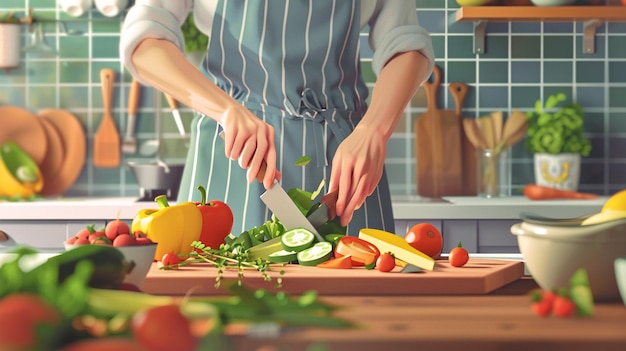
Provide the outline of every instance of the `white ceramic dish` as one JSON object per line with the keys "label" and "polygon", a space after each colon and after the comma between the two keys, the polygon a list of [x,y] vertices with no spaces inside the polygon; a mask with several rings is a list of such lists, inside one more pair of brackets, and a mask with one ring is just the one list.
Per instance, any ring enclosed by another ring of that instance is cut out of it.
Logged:
{"label": "white ceramic dish", "polygon": [[[131,272],[127,274],[124,282],[129,283],[141,288],[145,280],[147,274],[154,260],[154,255],[156,250],[157,244],[153,244],[116,247],[124,256],[126,260],[135,262],[135,266]],[[72,245],[64,243],[65,249],[69,250],[79,246],[77,245]]]}
{"label": "white ceramic dish", "polygon": [[624,304],[626,307],[626,256],[615,259],[614,264],[615,274],[616,280],[621,297]]}
{"label": "white ceramic dish", "polygon": [[536,6],[565,6],[574,4],[576,0],[531,0],[532,3]]}
{"label": "white ceramic dish", "polygon": [[526,267],[540,287],[548,290],[567,287],[571,276],[578,268],[584,267],[588,274],[594,299],[600,301],[606,301],[619,300],[620,296],[615,279],[614,262],[617,258],[626,256],[626,218],[609,222],[586,226],[574,225],[552,225],[545,223],[535,223],[523,222],[515,224],[511,227],[511,233],[517,236],[519,248],[523,256]]}

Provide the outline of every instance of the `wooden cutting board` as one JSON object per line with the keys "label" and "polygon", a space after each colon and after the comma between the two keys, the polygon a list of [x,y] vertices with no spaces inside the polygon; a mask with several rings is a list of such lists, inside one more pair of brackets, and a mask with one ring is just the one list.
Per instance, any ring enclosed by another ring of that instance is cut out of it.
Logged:
{"label": "wooden cutting board", "polygon": [[414,128],[415,136],[415,143],[417,190],[418,194],[422,196],[434,197],[463,195],[463,185],[461,143],[461,122],[455,110],[442,110],[438,108],[437,96],[441,81],[441,72],[438,66],[434,66],[433,75],[433,82],[428,82],[423,83],[427,99],[427,110],[415,120]]}
{"label": "wooden cutting board", "polygon": [[[400,266],[390,273],[383,273],[376,270],[367,270],[361,267],[349,269],[332,269],[302,266],[295,264],[276,266],[268,273],[273,281],[265,282],[258,271],[244,271],[243,283],[252,288],[273,290],[277,277],[282,278],[282,291],[294,294],[299,294],[312,289],[323,295],[385,295],[389,296],[433,294],[485,294],[521,278],[525,272],[523,262],[515,261],[478,259],[471,258],[464,267],[458,268],[450,266],[447,260],[437,260],[434,271],[425,271],[417,273],[400,273]],[[142,287],[144,292],[162,295],[183,295],[190,291],[193,295],[225,295],[225,291],[214,287],[217,269],[208,264],[196,264],[183,267],[177,270],[159,270],[155,262],[151,268]],[[227,270],[224,274],[224,281],[236,281],[238,273],[234,270]],[[285,272],[282,276],[280,270]]]}
{"label": "wooden cutting board", "polygon": [[463,182],[463,195],[468,196],[473,196],[477,195],[477,149],[470,141],[462,125],[463,117],[464,119],[462,108],[464,100],[469,90],[469,86],[467,84],[459,82],[454,82],[449,84],[449,90],[455,102],[455,110],[460,124],[461,146]]}

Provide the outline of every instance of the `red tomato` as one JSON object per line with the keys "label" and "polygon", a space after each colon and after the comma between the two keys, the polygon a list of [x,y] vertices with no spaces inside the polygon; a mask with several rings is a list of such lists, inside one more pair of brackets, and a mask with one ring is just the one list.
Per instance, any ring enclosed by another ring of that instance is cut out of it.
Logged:
{"label": "red tomato", "polygon": [[61,321],[60,313],[39,297],[35,295],[27,293],[16,293],[7,296],[0,300],[0,350],[20,350],[35,349],[37,338],[37,328],[44,325],[55,326]]}
{"label": "red tomato", "polygon": [[77,237],[73,244],[76,245],[83,245],[90,244],[88,238],[84,237]]}
{"label": "red tomato", "polygon": [[203,186],[198,186],[198,190],[202,193],[201,201],[195,203],[200,211],[202,218],[202,229],[199,239],[202,243],[211,248],[216,249],[223,243],[225,238],[231,233],[234,221],[233,213],[229,206],[224,202],[217,200],[210,200],[206,201],[206,191]]}
{"label": "red tomato", "polygon": [[144,236],[139,236],[135,238],[137,246],[138,245],[143,245],[152,244],[154,243],[151,239]]}
{"label": "red tomato", "polygon": [[129,234],[119,234],[113,241],[113,246],[117,247],[124,246],[129,246],[136,245],[137,243],[135,237]]}
{"label": "red tomato", "polygon": [[454,248],[450,251],[448,259],[451,265],[455,267],[461,267],[465,265],[468,261],[469,259],[469,255],[466,249],[462,247],[462,245],[460,241],[458,245],[458,246]]}
{"label": "red tomato", "polygon": [[405,240],[414,248],[433,258],[437,258],[441,253],[443,249],[443,238],[439,230],[434,225],[427,223],[419,223],[410,228],[410,229],[404,236]]}
{"label": "red tomato", "polygon": [[347,236],[343,236],[337,243],[334,250],[334,256],[336,257],[351,256],[352,264],[354,266],[362,266],[374,263],[380,255],[380,252],[376,246],[364,240],[357,237]]}
{"label": "red tomato", "polygon": [[182,314],[178,305],[166,305],[147,309],[134,315],[131,322],[131,328],[134,336],[143,346],[152,351],[192,351],[196,349],[197,341],[191,332],[190,321]]}
{"label": "red tomato", "polygon": [[94,233],[96,231],[94,227],[96,226],[93,224],[91,224],[83,228],[77,232],[75,236],[78,238],[88,238],[90,234]]}
{"label": "red tomato", "polygon": [[130,229],[129,225],[125,222],[117,219],[107,223],[105,227],[105,232],[106,236],[109,240],[113,241],[117,235],[122,234],[130,234]]}
{"label": "red tomato", "polygon": [[532,311],[537,315],[541,317],[546,317],[552,312],[554,300],[556,295],[553,291],[546,291],[536,290],[532,292],[531,298],[532,302],[531,307]]}
{"label": "red tomato", "polygon": [[388,252],[381,254],[376,261],[376,268],[381,272],[389,272],[393,270],[395,268],[396,264],[395,257],[392,253]]}
{"label": "red tomato", "polygon": [[576,307],[575,303],[569,298],[565,296],[557,295],[554,300],[553,307],[553,311],[556,316],[563,318],[569,317],[575,313]]}
{"label": "red tomato", "polygon": [[176,265],[180,263],[181,261],[179,257],[174,253],[172,252],[168,252],[162,256],[162,260],[161,261],[163,265]]}
{"label": "red tomato", "polygon": [[324,268],[346,269],[350,269],[353,267],[351,257],[350,255],[346,255],[348,256],[337,257],[321,263],[317,265],[317,267]]}

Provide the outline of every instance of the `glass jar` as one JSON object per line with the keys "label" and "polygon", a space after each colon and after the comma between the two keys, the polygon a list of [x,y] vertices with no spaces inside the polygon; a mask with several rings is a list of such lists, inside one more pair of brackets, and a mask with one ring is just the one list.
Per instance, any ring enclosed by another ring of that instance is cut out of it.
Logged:
{"label": "glass jar", "polygon": [[478,177],[477,192],[479,197],[491,198],[495,197],[506,196],[508,187],[507,185],[509,181],[509,166],[506,160],[508,153],[506,152],[497,152],[491,149],[487,149],[485,150],[479,150],[477,159],[478,163],[477,172],[478,170]]}

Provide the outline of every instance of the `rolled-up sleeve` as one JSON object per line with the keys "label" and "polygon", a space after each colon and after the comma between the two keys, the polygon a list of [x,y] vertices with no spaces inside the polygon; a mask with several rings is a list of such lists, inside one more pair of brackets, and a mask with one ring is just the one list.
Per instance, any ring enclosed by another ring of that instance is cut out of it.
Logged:
{"label": "rolled-up sleeve", "polygon": [[119,46],[120,58],[122,63],[134,77],[137,77],[136,70],[131,60],[131,56],[135,49],[144,39],[149,38],[165,39],[172,42],[184,52],[184,40],[181,28],[182,24],[188,16],[191,6],[192,0],[161,1],[159,0],[137,0],[133,6],[128,12],[122,26]]}
{"label": "rolled-up sleeve", "polygon": [[[372,70],[378,75],[386,63],[395,55],[399,53],[416,50],[422,53],[429,61],[429,65],[428,76],[434,65],[434,54],[430,35],[424,28],[419,25],[414,1],[400,0],[378,0],[375,10],[368,23],[370,27],[369,36],[369,43],[374,53],[372,61]],[[422,77],[423,81],[429,77]]]}

